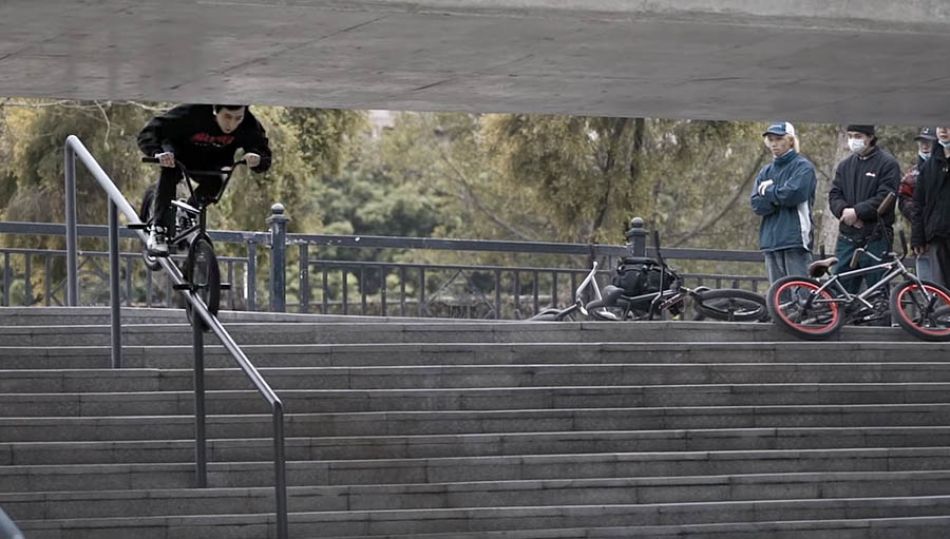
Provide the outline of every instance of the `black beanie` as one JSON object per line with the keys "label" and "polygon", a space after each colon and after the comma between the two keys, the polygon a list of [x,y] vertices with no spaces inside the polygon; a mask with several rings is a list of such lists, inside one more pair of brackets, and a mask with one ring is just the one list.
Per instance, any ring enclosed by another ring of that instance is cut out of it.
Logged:
{"label": "black beanie", "polygon": [[875,129],[874,125],[849,125],[846,127],[846,131],[853,132],[857,132],[862,133],[870,137],[875,137]]}

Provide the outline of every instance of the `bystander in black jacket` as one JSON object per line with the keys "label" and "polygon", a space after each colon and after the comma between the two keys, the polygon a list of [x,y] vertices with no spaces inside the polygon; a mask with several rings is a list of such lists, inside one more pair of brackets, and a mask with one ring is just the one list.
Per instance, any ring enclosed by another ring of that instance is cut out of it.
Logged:
{"label": "bystander in black jacket", "polygon": [[[834,216],[840,220],[842,213],[846,208],[853,207],[858,217],[864,223],[860,229],[841,222],[839,226],[839,233],[860,243],[865,239],[876,239],[882,236],[876,222],[878,218],[877,209],[888,193],[897,193],[901,176],[900,165],[893,156],[874,145],[868,154],[864,155],[853,154],[841,161],[837,167],[832,186],[829,192],[829,205]],[[883,222],[891,238],[895,217],[893,208],[883,216]]]}
{"label": "bystander in black jacket", "polygon": [[930,243],[936,238],[950,238],[950,174],[948,174],[948,161],[943,148],[940,144],[935,142],[930,158],[926,162],[918,177],[914,192],[914,202],[915,210],[912,215],[911,246],[922,246]]}
{"label": "bystander in black jacket", "polygon": [[271,165],[271,153],[264,129],[248,108],[240,125],[231,133],[223,133],[215,119],[212,105],[188,104],[175,107],[163,114],[154,118],[143,128],[138,137],[138,144],[143,153],[151,157],[162,152],[170,152],[190,170],[215,170],[232,164],[238,147],[247,153],[252,152],[262,156],[259,165],[251,170],[264,173]]}

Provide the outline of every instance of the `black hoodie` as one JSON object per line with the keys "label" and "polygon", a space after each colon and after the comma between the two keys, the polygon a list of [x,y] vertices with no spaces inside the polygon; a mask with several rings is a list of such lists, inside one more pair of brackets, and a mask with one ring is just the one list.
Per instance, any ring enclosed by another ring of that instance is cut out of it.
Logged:
{"label": "black hoodie", "polygon": [[[854,240],[875,239],[881,236],[878,225],[877,209],[888,193],[897,193],[901,176],[900,166],[893,156],[876,146],[866,155],[853,154],[843,160],[838,164],[832,186],[829,192],[829,204],[833,215],[839,219],[846,208],[853,207],[858,217],[863,223],[863,228],[856,228],[840,222],[839,233]],[[893,207],[883,217],[883,223],[890,234],[895,218],[895,213]]]}
{"label": "black hoodie", "polygon": [[950,237],[950,175],[948,171],[949,164],[943,148],[939,143],[935,142],[930,158],[926,162],[918,177],[913,196],[915,210],[912,215],[911,246],[922,246],[932,241],[936,237]]}
{"label": "black hoodie", "polygon": [[261,155],[260,164],[251,170],[265,172],[271,166],[271,153],[264,129],[248,108],[240,125],[231,133],[225,134],[218,125],[211,105],[181,105],[151,119],[138,136],[138,144],[143,153],[150,157],[163,152],[172,152],[188,169],[201,170],[213,170],[232,164],[236,150],[240,148]]}

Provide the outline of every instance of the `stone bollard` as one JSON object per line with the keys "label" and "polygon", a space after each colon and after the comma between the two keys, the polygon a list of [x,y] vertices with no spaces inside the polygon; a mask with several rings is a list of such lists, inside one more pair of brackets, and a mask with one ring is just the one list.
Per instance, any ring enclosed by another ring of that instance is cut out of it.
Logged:
{"label": "stone bollard", "polygon": [[632,257],[646,257],[646,240],[647,232],[645,228],[643,219],[635,216],[630,222],[630,227],[625,233],[627,241],[626,247],[628,251],[628,255]]}
{"label": "stone bollard", "polygon": [[284,205],[276,203],[271,206],[271,214],[266,221],[271,231],[271,264],[270,287],[270,304],[272,312],[284,312],[286,308],[286,236],[287,224],[290,219],[285,213]]}

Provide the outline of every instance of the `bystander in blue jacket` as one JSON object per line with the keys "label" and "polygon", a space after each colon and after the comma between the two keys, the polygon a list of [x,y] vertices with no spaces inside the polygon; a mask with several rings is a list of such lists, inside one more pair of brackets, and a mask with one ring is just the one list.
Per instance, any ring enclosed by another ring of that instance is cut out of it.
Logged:
{"label": "bystander in blue jacket", "polygon": [[773,156],[773,161],[761,169],[756,177],[751,198],[751,205],[756,214],[762,217],[759,236],[759,248],[764,253],[769,281],[773,282],[787,275],[805,275],[811,259],[813,224],[811,213],[815,201],[817,180],[814,165],[799,153],[799,142],[792,124],[786,121],[771,124],[763,134],[763,139]]}

